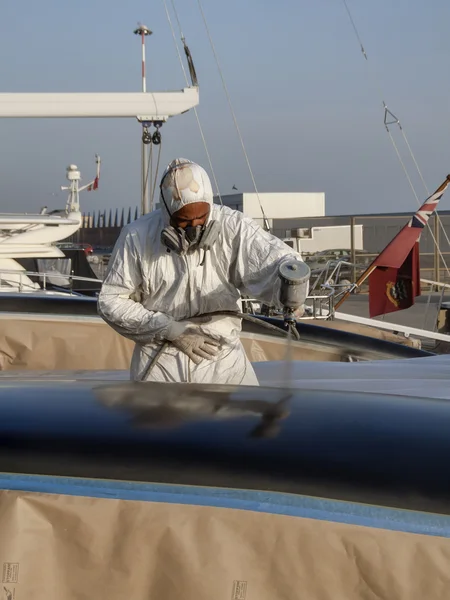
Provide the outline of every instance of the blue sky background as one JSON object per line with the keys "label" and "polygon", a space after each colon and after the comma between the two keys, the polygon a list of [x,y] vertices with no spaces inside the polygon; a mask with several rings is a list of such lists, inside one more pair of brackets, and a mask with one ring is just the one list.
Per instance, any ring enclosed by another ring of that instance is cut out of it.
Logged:
{"label": "blue sky background", "polygon": [[[347,0],[370,59],[365,64],[341,0],[226,0],[203,0],[203,5],[260,191],[326,191],[327,214],[413,210],[417,205],[384,128],[381,92],[373,81],[378,80],[390,109],[400,118],[430,190],[438,186],[450,170],[450,83],[448,62],[450,54],[450,2],[440,0]],[[2,0],[0,16],[0,92],[53,91],[138,91],[140,87],[140,41],[132,32],[140,20],[154,31],[147,45],[148,89],[155,91],[182,89],[184,80],[161,0],[94,0],[71,3],[58,0]],[[1,211],[34,211],[43,205],[60,206],[66,201],[59,187],[64,181],[66,164],[76,162],[87,180],[94,171],[94,155],[97,151],[104,161],[99,192],[81,197],[84,211],[140,204],[140,126],[133,120],[0,120],[0,185]],[[175,0],[182,26],[196,66],[200,84],[199,112],[222,194],[230,193],[234,183],[242,191],[254,191],[196,1]],[[190,158],[208,166],[193,112],[170,120],[163,128],[162,167],[176,155]],[[407,163],[421,198],[425,193],[396,127],[392,131]],[[450,194],[442,202],[440,207],[450,209]]]}

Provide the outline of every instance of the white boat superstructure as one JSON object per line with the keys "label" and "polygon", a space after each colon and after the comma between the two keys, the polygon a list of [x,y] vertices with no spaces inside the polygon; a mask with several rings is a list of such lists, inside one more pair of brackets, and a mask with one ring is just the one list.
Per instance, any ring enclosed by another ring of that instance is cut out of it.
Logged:
{"label": "white boat superstructure", "polygon": [[[80,209],[79,193],[85,190],[93,190],[97,188],[100,174],[100,157],[96,155],[97,171],[95,179],[84,186],[80,187],[81,174],[77,166],[72,164],[67,167],[66,176],[69,182],[69,186],[62,186],[61,189],[70,191],[65,208],[47,213],[44,207],[39,214],[20,214],[0,213],[0,291],[35,291],[41,289],[40,283],[33,281],[26,273],[25,268],[18,263],[16,259],[27,258],[53,259],[65,257],[64,253],[58,248],[54,244],[71,236],[81,227],[83,218]],[[62,276],[59,285],[65,285]]]}
{"label": "white boat superstructure", "polygon": [[49,251],[54,252],[55,248],[49,248],[49,244],[65,239],[74,233],[80,228],[82,221],[82,214],[78,211],[69,212],[62,210],[55,213],[39,215],[27,214],[0,214],[0,255],[12,255],[16,257],[29,256],[36,256],[35,251],[43,251],[47,256]]}

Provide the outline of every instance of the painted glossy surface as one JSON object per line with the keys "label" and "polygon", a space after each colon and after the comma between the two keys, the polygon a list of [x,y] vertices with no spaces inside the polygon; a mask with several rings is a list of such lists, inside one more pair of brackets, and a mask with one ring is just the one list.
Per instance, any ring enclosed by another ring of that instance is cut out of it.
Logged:
{"label": "painted glossy surface", "polygon": [[128,382],[17,382],[10,380],[0,383],[0,471],[48,474],[291,492],[391,506],[450,513],[450,482],[446,467],[450,457],[450,402],[360,393],[273,390],[266,388],[231,388],[227,386],[200,386],[175,384],[132,384]]}

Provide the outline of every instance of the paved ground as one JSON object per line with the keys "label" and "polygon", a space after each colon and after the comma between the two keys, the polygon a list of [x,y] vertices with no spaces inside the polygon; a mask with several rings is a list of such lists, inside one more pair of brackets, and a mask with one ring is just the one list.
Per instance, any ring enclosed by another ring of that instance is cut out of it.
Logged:
{"label": "paved ground", "polygon": [[[415,303],[411,308],[386,315],[376,318],[377,320],[435,331],[438,315],[440,302],[442,298],[440,293],[434,293],[421,296],[417,298]],[[350,296],[339,309],[342,312],[363,317],[369,317],[368,302],[368,295],[364,294]],[[450,301],[449,295],[444,297],[444,301]]]}

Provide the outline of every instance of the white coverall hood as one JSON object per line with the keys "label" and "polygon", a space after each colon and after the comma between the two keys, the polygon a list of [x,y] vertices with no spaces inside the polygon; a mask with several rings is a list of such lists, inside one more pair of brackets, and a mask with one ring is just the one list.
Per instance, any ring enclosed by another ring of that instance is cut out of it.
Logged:
{"label": "white coverall hood", "polygon": [[[186,205],[198,202],[205,202],[212,206],[213,202],[213,193],[210,178],[204,169],[199,165],[187,159],[181,158],[176,158],[168,165],[163,174],[160,185],[161,193],[160,201],[163,217],[167,220],[176,212]],[[168,210],[170,214],[166,214]]]}

